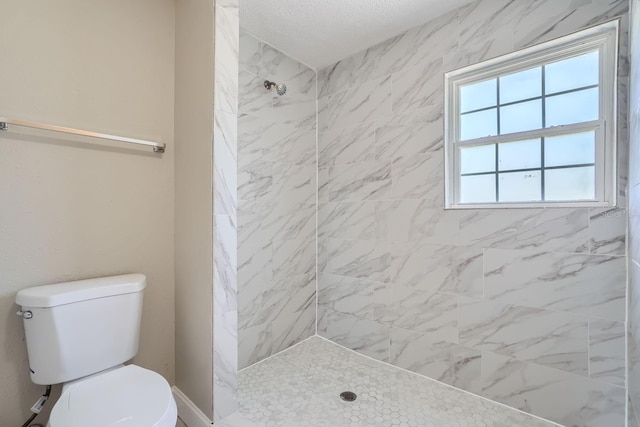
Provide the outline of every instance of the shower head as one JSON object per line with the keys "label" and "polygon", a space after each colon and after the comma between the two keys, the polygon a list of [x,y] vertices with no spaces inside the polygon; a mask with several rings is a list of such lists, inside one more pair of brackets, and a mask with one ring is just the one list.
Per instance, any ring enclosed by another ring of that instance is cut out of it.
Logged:
{"label": "shower head", "polygon": [[287,88],[285,84],[277,84],[277,83],[266,80],[264,83],[265,89],[270,90],[275,86],[277,94],[281,96],[285,95],[286,93]]}

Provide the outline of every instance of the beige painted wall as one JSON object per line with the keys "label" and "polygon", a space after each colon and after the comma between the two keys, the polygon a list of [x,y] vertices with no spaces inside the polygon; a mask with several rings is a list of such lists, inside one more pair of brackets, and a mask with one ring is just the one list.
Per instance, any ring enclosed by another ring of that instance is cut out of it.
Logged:
{"label": "beige painted wall", "polygon": [[167,153],[160,157],[145,149],[36,132],[18,129],[0,135],[0,426],[21,425],[43,388],[30,383],[22,326],[13,301],[18,289],[60,281],[137,271],[147,276],[140,352],[133,362],[159,372],[172,382],[174,378],[174,150],[173,138],[174,72],[174,0],[56,0],[0,0],[0,115],[163,141],[168,144]]}
{"label": "beige painted wall", "polygon": [[212,0],[176,0],[176,72],[175,93],[176,189],[176,384],[208,417],[213,418],[213,223],[212,179],[213,97],[214,12]]}

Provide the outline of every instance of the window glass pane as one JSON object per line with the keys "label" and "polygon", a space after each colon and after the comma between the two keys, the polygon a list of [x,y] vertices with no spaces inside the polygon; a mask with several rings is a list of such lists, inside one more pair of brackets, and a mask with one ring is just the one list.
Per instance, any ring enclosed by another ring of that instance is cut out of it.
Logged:
{"label": "window glass pane", "polygon": [[487,172],[495,171],[495,145],[488,145],[484,146],[480,146],[463,148],[460,149],[460,168],[461,174],[465,174]]}
{"label": "window glass pane", "polygon": [[595,131],[590,131],[576,134],[564,135],[545,138],[545,165],[549,167],[582,164],[595,163]]}
{"label": "window glass pane", "polygon": [[591,89],[583,90],[546,98],[546,127],[570,124],[596,120],[599,118],[599,92],[597,87]]}
{"label": "window glass pane", "polygon": [[589,167],[553,169],[545,171],[545,199],[549,201],[591,200],[595,199],[595,177],[594,166]]}
{"label": "window glass pane", "polygon": [[541,171],[537,171],[504,173],[499,174],[499,202],[516,202],[537,201],[541,201]]}
{"label": "window glass pane", "polygon": [[500,134],[505,134],[542,128],[542,100],[535,100],[511,105],[504,107],[500,107]]}
{"label": "window glass pane", "polygon": [[498,165],[500,170],[509,170],[535,168],[541,167],[541,152],[540,139],[530,140],[506,143],[502,143],[498,145],[499,157]]}
{"label": "window glass pane", "polygon": [[460,87],[460,113],[490,107],[497,105],[497,80],[495,79],[467,85]]}
{"label": "window glass pane", "polygon": [[487,175],[462,176],[460,183],[460,203],[471,203],[496,202],[496,193],[495,174],[489,174]]}
{"label": "window glass pane", "polygon": [[595,51],[586,54],[549,64],[545,66],[545,94],[551,94],[567,90],[575,89],[587,86],[599,84],[599,51]]}
{"label": "window glass pane", "polygon": [[500,90],[500,103],[502,104],[541,96],[542,86],[542,67],[535,68],[504,76],[499,78]]}
{"label": "window glass pane", "polygon": [[497,135],[497,108],[468,114],[464,114],[460,116],[460,140],[465,140],[489,136]]}

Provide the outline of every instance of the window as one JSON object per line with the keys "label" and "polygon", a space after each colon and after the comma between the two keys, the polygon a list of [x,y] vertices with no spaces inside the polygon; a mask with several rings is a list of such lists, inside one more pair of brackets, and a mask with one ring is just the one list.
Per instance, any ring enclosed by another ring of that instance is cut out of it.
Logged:
{"label": "window", "polygon": [[615,134],[615,115],[618,21],[608,23],[501,57],[445,74],[446,91],[445,166],[447,208],[582,206],[615,206]]}

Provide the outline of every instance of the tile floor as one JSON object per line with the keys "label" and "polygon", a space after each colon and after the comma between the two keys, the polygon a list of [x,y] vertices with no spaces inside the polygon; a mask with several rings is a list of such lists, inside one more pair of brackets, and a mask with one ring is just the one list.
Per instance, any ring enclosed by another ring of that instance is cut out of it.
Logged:
{"label": "tile floor", "polygon": [[[312,337],[304,342],[271,358],[241,371],[239,375],[238,395],[241,409],[215,427],[268,427],[272,426],[319,427],[396,427],[531,427],[556,425],[457,390],[412,373],[364,357],[319,337]],[[356,401],[349,403],[341,400],[338,395],[347,389],[359,395]]]}

